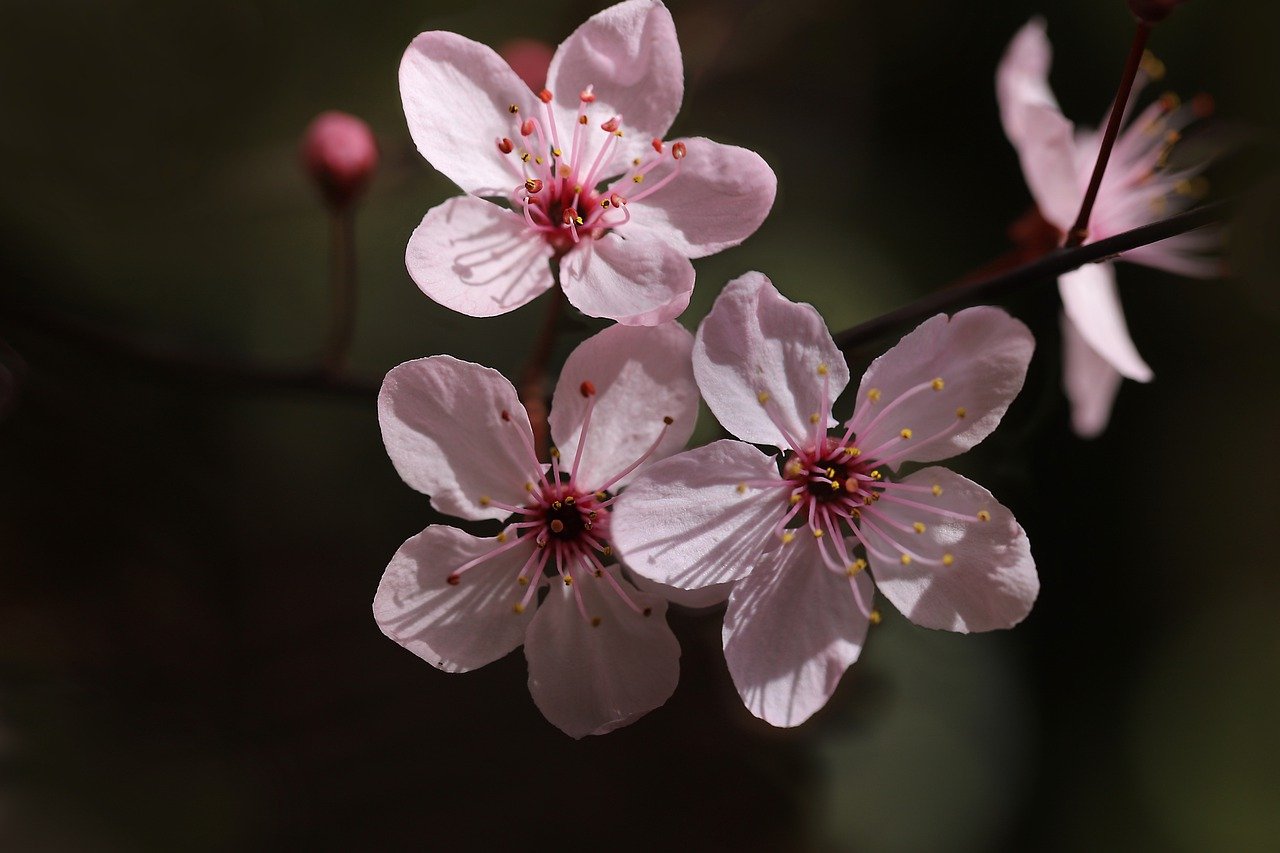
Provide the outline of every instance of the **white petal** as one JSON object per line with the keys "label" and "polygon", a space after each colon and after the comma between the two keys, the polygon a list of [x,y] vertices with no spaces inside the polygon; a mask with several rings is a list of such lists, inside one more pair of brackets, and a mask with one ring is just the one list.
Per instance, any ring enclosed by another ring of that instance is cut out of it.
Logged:
{"label": "white petal", "polygon": [[[776,540],[771,531],[787,512],[787,492],[774,460],[746,443],[723,439],[656,463],[624,490],[613,507],[610,524],[612,544],[632,571],[661,583],[689,590],[729,582],[743,577],[756,566],[764,550]],[[761,487],[760,482],[776,482],[778,486]]]}
{"label": "white petal", "polygon": [[626,725],[661,705],[672,695],[678,681],[680,648],[665,619],[666,603],[662,598],[642,593],[620,578],[615,566],[609,570],[641,612],[631,609],[605,580],[584,572],[573,580],[582,595],[588,619],[584,620],[574,599],[574,590],[555,579],[528,631],[525,651],[529,669],[529,688],[533,699],[548,720],[573,738],[602,734]]}
{"label": "white petal", "polygon": [[562,263],[562,288],[570,303],[585,315],[611,319],[621,324],[635,326],[654,326],[676,319],[688,305],[696,275],[687,257],[640,229],[620,229],[597,239],[586,239],[568,254]]}
{"label": "white petal", "polygon": [[1114,265],[1107,263],[1087,265],[1060,277],[1058,284],[1065,312],[1089,346],[1124,376],[1142,382],[1150,381],[1153,377],[1151,369],[1138,353],[1129,334],[1116,284]]}
{"label": "white petal", "polygon": [[510,383],[497,371],[444,354],[407,362],[392,369],[384,379],[377,403],[384,444],[400,476],[414,488],[431,496],[431,504],[440,512],[472,520],[505,518],[510,512],[485,504],[484,498],[512,505],[522,504],[527,496],[525,483],[539,480],[541,469],[532,455],[532,432],[527,415]]}
{"label": "white petal", "polygon": [[481,555],[503,548],[495,538],[478,538],[448,526],[431,526],[405,542],[393,557],[380,582],[373,604],[374,616],[383,633],[436,668],[449,672],[462,672],[481,667],[507,654],[522,643],[533,612],[516,613],[513,607],[527,590],[517,584],[516,577],[533,548],[523,542],[465,570],[453,586],[446,579],[458,568]]}
{"label": "white petal", "polygon": [[406,266],[413,280],[425,294],[442,305],[470,316],[485,317],[507,313],[525,304],[551,287],[554,282],[549,265],[554,250],[538,233],[531,230],[519,216],[492,203],[470,196],[459,196],[451,199],[429,211],[411,237],[406,250]]}
{"label": "white petal", "polygon": [[[862,378],[854,416],[858,446],[866,452],[886,448],[875,456],[923,462],[948,458],[974,446],[993,431],[1022,386],[1035,342],[1026,326],[999,309],[981,306],[961,311],[950,318],[940,314],[928,319],[872,364]],[[902,430],[910,430],[910,438],[901,440]]]}
{"label": "white petal", "polygon": [[[940,486],[940,496],[928,491],[906,493],[905,499],[964,517],[947,517],[885,497],[865,511],[861,530],[871,546],[869,558],[877,587],[911,621],[924,627],[964,632],[1009,628],[1021,621],[1030,611],[1040,586],[1026,535],[1009,510],[997,502],[986,489],[947,469],[935,467],[919,471],[901,481],[906,485]],[[917,534],[912,525],[922,523],[925,531]],[[912,558],[908,565],[900,560],[904,553]],[[869,518],[879,532],[865,523]],[[949,553],[952,564],[944,565]]]}
{"label": "white petal", "polygon": [[[802,536],[792,543],[774,550],[773,558],[736,585],[731,593],[722,633],[726,662],[740,696],[750,712],[774,726],[797,726],[826,704],[846,669],[858,658],[869,626],[869,610],[863,611],[846,575],[832,572],[823,563],[813,537]],[[871,607],[873,587],[864,571],[853,578],[864,607]]]}
{"label": "white petal", "polygon": [[1094,438],[1101,434],[1108,424],[1114,401],[1124,378],[1087,343],[1075,325],[1064,313],[1061,319],[1063,342],[1063,386],[1071,406],[1071,418],[1074,431],[1083,438]]}
{"label": "white petal", "polygon": [[1044,19],[1036,17],[1022,27],[1010,43],[997,69],[996,84],[1001,118],[1007,137],[1016,144],[1025,138],[1028,119],[1026,107],[1036,105],[1058,109],[1058,104],[1047,80],[1052,60],[1052,49],[1047,37]]}
{"label": "white petal", "polygon": [[[673,420],[654,452],[637,471],[684,448],[694,428],[700,399],[691,368],[692,334],[673,321],[657,327],[611,326],[579,345],[568,357],[557,383],[549,418],[551,434],[562,455],[562,465],[569,466],[576,456],[588,400],[582,393],[584,381],[594,388],[594,404],[581,459],[573,475],[585,489],[596,490],[640,458],[664,430],[664,416]],[[613,492],[636,477],[634,472],[609,487]]]}
{"label": "white petal", "polygon": [[[830,426],[830,405],[849,382],[848,367],[819,314],[811,305],[787,301],[764,275],[754,271],[730,282],[716,299],[712,309],[698,329],[694,349],[694,373],[704,398],[721,424],[737,437],[752,443],[786,447],[790,444],[770,416],[771,412],[797,440],[813,432],[810,416],[817,413]],[[819,372],[825,364],[827,389],[824,402],[824,378]]]}
{"label": "white petal", "polygon": [[529,89],[501,57],[489,47],[450,32],[424,32],[414,39],[403,56],[399,71],[401,95],[410,132],[421,154],[438,170],[470,194],[504,196],[520,182],[497,149],[497,140],[503,137],[517,138],[509,108],[513,103],[525,109],[534,99]]}

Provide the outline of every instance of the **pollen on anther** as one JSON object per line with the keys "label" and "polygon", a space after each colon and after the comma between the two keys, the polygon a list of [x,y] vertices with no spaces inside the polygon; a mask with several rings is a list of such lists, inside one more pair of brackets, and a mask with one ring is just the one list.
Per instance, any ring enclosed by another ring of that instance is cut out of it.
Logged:
{"label": "pollen on anther", "polygon": [[912,430],[908,428],[905,428],[900,431],[900,435],[902,439],[911,439],[913,434]]}
{"label": "pollen on anther", "polygon": [[504,543],[507,541],[508,537],[505,531],[498,533],[495,537],[496,541],[500,543]]}
{"label": "pollen on anther", "polygon": [[869,618],[871,624],[875,625],[879,625],[882,620],[882,616],[881,612],[877,609],[871,611]]}
{"label": "pollen on anther", "polygon": [[944,380],[941,378],[936,378],[932,381],[931,386],[934,391],[942,391],[945,386]]}
{"label": "pollen on anther", "polygon": [[597,616],[592,618],[590,622],[592,627],[599,627],[602,622],[602,618]]}
{"label": "pollen on anther", "polygon": [[478,503],[483,507],[488,507],[491,503],[491,499],[487,496],[480,496]]}
{"label": "pollen on anther", "polygon": [[519,113],[519,106],[515,104],[511,104],[508,108],[509,112],[514,115]]}
{"label": "pollen on anther", "polygon": [[877,388],[873,388],[868,391],[867,398],[872,403],[877,403],[881,398],[881,391]]}
{"label": "pollen on anther", "polygon": [[846,569],[847,574],[851,577],[866,569],[868,563],[863,559],[859,558],[849,565]]}
{"label": "pollen on anther", "polygon": [[560,458],[560,450],[556,447],[551,447],[549,451],[549,455],[554,458]]}
{"label": "pollen on anther", "polygon": [[602,554],[605,556],[612,556],[613,550],[611,546],[605,546],[602,550]]}
{"label": "pollen on anther", "polygon": [[880,481],[883,476],[879,469],[876,469],[871,471],[869,475],[873,481]]}
{"label": "pollen on anther", "polygon": [[827,364],[821,362],[817,367],[817,375],[824,376],[828,375],[829,371]]}
{"label": "pollen on anther", "polygon": [[769,393],[765,391],[760,391],[757,395],[758,402],[763,405],[769,401],[770,397]]}
{"label": "pollen on anther", "polygon": [[942,558],[942,562],[944,566],[950,566],[954,563],[954,559],[953,555],[949,553],[945,553]]}
{"label": "pollen on anther", "polygon": [[645,178],[644,174],[636,174],[632,179],[634,183],[638,184],[643,183]]}
{"label": "pollen on anther", "polygon": [[529,578],[522,576],[517,576],[517,583],[521,586],[528,586],[529,582]]}
{"label": "pollen on anther", "polygon": [[518,602],[514,604],[512,609],[514,613],[518,615],[523,613],[525,609],[525,604]]}
{"label": "pollen on anther", "polygon": [[912,561],[911,555],[903,553],[900,557],[900,563],[905,566],[910,565]]}
{"label": "pollen on anther", "polygon": [[736,492],[739,494],[744,494],[747,488],[745,483],[739,483],[736,487]]}
{"label": "pollen on anther", "polygon": [[541,191],[543,187],[543,183],[540,179],[530,178],[525,181],[525,187],[527,192],[532,195],[535,195]]}
{"label": "pollen on anther", "polygon": [[584,115],[580,115],[578,119],[580,125],[584,125],[588,124],[588,118]]}
{"label": "pollen on anther", "polygon": [[824,530],[820,528],[812,529],[812,533],[815,538],[822,538],[824,535]]}
{"label": "pollen on anther", "polygon": [[926,530],[926,526],[921,522],[914,522],[913,525],[913,530],[918,534],[923,534]]}
{"label": "pollen on anther", "polygon": [[524,487],[525,491],[531,493],[534,489],[534,484],[531,482],[525,482]]}
{"label": "pollen on anther", "polygon": [[858,448],[853,446],[849,446],[844,448],[844,453],[848,456],[853,457],[857,457],[861,455],[861,450]]}
{"label": "pollen on anther", "polygon": [[798,504],[802,499],[802,495],[797,493],[796,494],[792,494],[789,500],[790,504],[793,505]]}
{"label": "pollen on anther", "polygon": [[934,484],[931,489],[932,494],[935,496],[939,496],[944,492],[941,486],[937,484]]}
{"label": "pollen on anther", "polygon": [[820,413],[814,413],[809,416],[809,423],[817,425],[821,419]]}
{"label": "pollen on anther", "polygon": [[986,510],[980,510],[977,515],[978,520],[982,522],[986,522],[990,521],[991,517],[990,513]]}
{"label": "pollen on anther", "polygon": [[566,574],[563,578],[563,582],[566,587],[572,586],[573,580],[572,575]]}
{"label": "pollen on anther", "polygon": [[958,419],[963,419],[967,416],[967,412],[966,408],[962,407],[958,407],[955,414]]}
{"label": "pollen on anther", "polygon": [[607,496],[606,492],[602,491],[598,491],[594,493],[596,499],[601,501],[605,500]]}
{"label": "pollen on anther", "polygon": [[782,535],[781,540],[783,544],[788,544],[795,540],[794,534],[790,532],[786,532]]}

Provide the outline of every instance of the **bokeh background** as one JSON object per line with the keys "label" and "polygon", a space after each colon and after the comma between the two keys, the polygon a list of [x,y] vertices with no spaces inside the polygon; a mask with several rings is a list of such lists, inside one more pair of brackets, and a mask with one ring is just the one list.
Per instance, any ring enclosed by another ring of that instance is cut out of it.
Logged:
{"label": "bokeh background", "polygon": [[[315,113],[337,107],[368,119],[380,141],[383,163],[357,220],[361,297],[352,369],[373,382],[397,362],[443,351],[516,374],[535,335],[547,298],[493,321],[450,314],[420,295],[403,270],[403,244],[425,211],[455,192],[412,148],[400,108],[395,74],[402,49],[418,31],[446,28],[495,45],[520,36],[556,43],[603,3],[82,0],[8,0],[0,5],[0,385],[26,378],[0,423],[0,848],[8,850],[498,849],[993,850],[1257,850],[1280,849],[1280,632],[1277,626],[1277,358],[1280,197],[1272,181],[1280,99],[1280,9],[1265,0],[1193,1],[1157,31],[1152,46],[1170,68],[1165,87],[1216,97],[1221,134],[1245,142],[1223,171],[1219,196],[1255,185],[1232,232],[1233,278],[1199,283],[1126,265],[1120,272],[1133,335],[1159,377],[1149,387],[1127,383],[1106,436],[1087,443],[1071,436],[1059,384],[1057,305],[1052,285],[1030,288],[1007,305],[1034,328],[1040,345],[1025,391],[999,431],[959,466],[994,491],[1028,529],[1044,587],[1034,613],[1014,631],[966,638],[918,629],[890,611],[824,711],[796,731],[773,730],[740,707],[719,652],[719,614],[672,616],[684,649],[681,685],[666,706],[615,734],[574,743],[544,721],[528,697],[521,653],[466,676],[438,673],[378,633],[369,605],[383,567],[401,541],[437,519],[385,459],[371,396],[262,388],[156,367],[66,333],[68,321],[106,330],[138,345],[288,367],[314,363],[328,312],[326,213],[296,159],[298,136]],[[699,262],[691,328],[727,279],[756,268],[842,329],[945,284],[1011,248],[1006,230],[1031,204],[999,125],[991,78],[1008,38],[1033,14],[1046,14],[1058,55],[1053,80],[1068,116],[1092,124],[1107,107],[1132,31],[1122,0],[1027,0],[872,2],[670,0],[685,56],[687,96],[674,130],[756,148],[780,176],[774,213],[746,245]],[[559,355],[596,326],[570,322]],[[698,439],[718,434],[705,416]]]}

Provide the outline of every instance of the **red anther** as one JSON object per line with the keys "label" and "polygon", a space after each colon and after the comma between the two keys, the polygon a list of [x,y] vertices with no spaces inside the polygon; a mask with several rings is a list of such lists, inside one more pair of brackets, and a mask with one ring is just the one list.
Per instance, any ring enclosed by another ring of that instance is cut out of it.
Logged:
{"label": "red anther", "polygon": [[578,120],[580,124],[585,126],[588,122],[588,118],[584,115],[580,115]]}
{"label": "red anther", "polygon": [[521,135],[527,137],[533,133],[536,125],[532,119],[527,119],[521,124],[520,131]]}
{"label": "red anther", "polygon": [[500,414],[502,421],[511,421],[511,416],[509,412],[510,411],[503,409]]}
{"label": "red anther", "polygon": [[539,99],[545,104],[551,103],[553,99],[553,96],[550,90],[543,88],[538,95]]}
{"label": "red anther", "polygon": [[596,100],[596,96],[590,87],[580,92],[580,101],[583,103],[592,103]]}
{"label": "red anther", "polygon": [[653,138],[651,142],[652,147],[657,153],[661,154],[664,149],[664,144],[662,140],[658,138]]}
{"label": "red anther", "polygon": [[616,193],[612,193],[609,197],[609,203],[615,207],[621,207],[628,203],[627,202],[626,198]]}
{"label": "red anther", "polygon": [[671,416],[664,416],[663,421],[665,425],[669,426],[673,424],[674,420]]}
{"label": "red anther", "polygon": [[513,142],[508,138],[503,138],[497,140],[497,144],[498,150],[503,154],[510,154],[514,148]]}
{"label": "red anther", "polygon": [[452,586],[457,586],[460,582],[460,576],[455,573],[451,574],[447,577],[447,583]]}
{"label": "red anther", "polygon": [[675,160],[682,160],[686,155],[688,150],[684,142],[675,142],[672,147],[672,155]]}
{"label": "red anther", "polygon": [[1187,1],[1185,0],[1127,0],[1129,8],[1138,19],[1149,24],[1159,23],[1172,14],[1176,6]]}
{"label": "red anther", "polygon": [[563,210],[562,218],[563,224],[567,226],[571,224],[582,225],[583,220],[575,208],[570,207]]}
{"label": "red anther", "polygon": [[601,124],[601,129],[607,132],[612,133],[618,130],[619,126],[618,118],[616,116]]}
{"label": "red anther", "polygon": [[1212,115],[1216,109],[1216,105],[1213,96],[1206,93],[1202,93],[1193,97],[1191,101],[1191,107],[1194,115],[1198,118],[1203,119]]}
{"label": "red anther", "polygon": [[590,397],[596,395],[596,389],[593,383],[588,380],[584,380],[580,385],[580,392],[583,397]]}
{"label": "red anther", "polygon": [[1180,105],[1180,101],[1176,94],[1170,92],[1161,96],[1160,101],[1160,107],[1162,111],[1166,113],[1171,112]]}
{"label": "red anther", "polygon": [[527,192],[531,195],[539,193],[543,187],[543,182],[539,179],[531,178],[526,180],[525,187]]}

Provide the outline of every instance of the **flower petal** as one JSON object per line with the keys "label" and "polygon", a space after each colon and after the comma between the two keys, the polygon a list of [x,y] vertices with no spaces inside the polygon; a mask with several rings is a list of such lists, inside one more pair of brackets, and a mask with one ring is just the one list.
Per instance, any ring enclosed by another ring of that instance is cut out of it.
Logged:
{"label": "flower petal", "polygon": [[1149,382],[1154,373],[1138,353],[1129,334],[1117,289],[1114,266],[1108,262],[1087,265],[1060,277],[1058,284],[1065,312],[1085,340],[1096,353],[1105,359],[1123,376],[1142,382]]}
{"label": "flower petal", "polygon": [[1087,343],[1075,325],[1064,313],[1061,319],[1063,342],[1063,386],[1071,405],[1071,418],[1074,431],[1083,438],[1094,438],[1101,434],[1108,424],[1113,404],[1123,378],[1114,368]]}
{"label": "flower petal", "polygon": [[[774,558],[765,562],[732,589],[722,632],[725,656],[732,679],[747,709],[773,726],[796,727],[825,705],[846,669],[859,657],[868,629],[873,587],[865,571],[851,579],[826,568],[812,537],[804,536],[771,552]],[[856,583],[865,611],[860,606],[850,583]]]}
{"label": "flower petal", "polygon": [[[746,443],[723,439],[653,464],[622,493],[611,511],[611,541],[630,570],[658,582],[688,590],[736,580],[748,574],[760,560],[761,553],[776,540],[771,530],[784,516],[787,506],[787,491],[773,459]],[[778,487],[760,485],[777,480]]]}
{"label": "flower petal", "polygon": [[[549,422],[552,436],[561,453],[562,465],[570,465],[577,453],[588,400],[582,391],[585,382],[592,384],[594,403],[581,459],[573,472],[575,481],[588,490],[603,488],[608,480],[641,458],[664,430],[664,416],[673,419],[654,451],[637,471],[684,448],[694,428],[700,399],[691,368],[692,335],[674,321],[654,327],[611,326],[579,345],[569,356],[557,381]],[[614,492],[637,476],[635,471],[608,487]]]}
{"label": "flower petal", "polygon": [[666,702],[678,683],[680,647],[665,618],[666,602],[660,597],[641,593],[620,577],[616,567],[607,568],[642,613],[631,609],[605,580],[584,572],[574,578],[588,617],[585,621],[574,599],[574,588],[554,580],[528,631],[525,653],[528,661],[530,694],[546,718],[572,738],[603,734],[626,725]]}
{"label": "flower petal", "polygon": [[[973,447],[993,431],[1022,386],[1035,342],[1026,326],[999,309],[981,306],[961,311],[949,319],[943,313],[928,319],[871,364],[861,381],[854,417],[858,445],[867,453],[883,447],[877,458],[923,462],[947,458]],[[899,438],[907,429],[911,438]]]}
{"label": "flower petal", "polygon": [[[633,219],[630,227],[643,228],[654,233],[689,258],[700,258],[739,244],[756,231],[770,211],[776,196],[777,182],[772,170],[759,155],[747,149],[718,143],[702,138],[683,139],[687,154],[679,161],[679,175],[649,196],[629,203]],[[667,172],[658,172],[651,180],[661,180]],[[619,190],[624,196],[630,191],[628,187]]]}
{"label": "flower petal", "polygon": [[439,171],[467,192],[479,195],[505,196],[520,182],[495,146],[499,139],[514,135],[514,122],[508,108],[515,103],[523,108],[534,100],[531,91],[500,56],[489,47],[448,31],[423,32],[413,40],[402,58],[399,73],[401,95],[410,133],[421,154]]}
{"label": "flower petal", "polygon": [[[752,271],[728,283],[697,331],[693,355],[694,373],[703,396],[720,423],[733,434],[750,443],[787,447],[791,445],[770,414],[780,421],[793,436],[802,438],[813,430],[809,417],[816,413],[830,424],[830,404],[849,383],[848,367],[819,314],[811,305],[793,302],[780,295],[765,275]],[[821,366],[825,365],[826,394]]]}
{"label": "flower petal", "polygon": [[505,518],[510,512],[486,504],[485,498],[513,505],[523,503],[526,497],[525,483],[539,480],[541,469],[532,454],[532,431],[526,413],[510,383],[497,371],[444,354],[407,362],[392,369],[384,379],[378,399],[378,411],[384,444],[399,475],[413,488],[430,496],[432,505],[440,512],[472,520]]}
{"label": "flower petal", "polygon": [[[1026,535],[1009,510],[997,502],[985,488],[944,468],[935,467],[919,471],[901,481],[905,485],[926,487],[901,499],[936,509],[938,513],[899,501],[904,492],[890,489],[886,496],[863,512],[861,530],[870,545],[869,558],[877,587],[904,615],[919,626],[967,633],[1013,627],[1029,613],[1040,586]],[[924,533],[915,533],[914,524],[924,524]],[[902,554],[910,555],[909,565],[901,561]],[[935,496],[931,490],[936,485],[941,492]]]}
{"label": "flower petal", "polygon": [[548,88],[556,95],[553,103],[559,127],[571,129],[577,113],[579,93],[591,85],[596,98],[590,109],[596,125],[612,116],[620,116],[626,136],[618,141],[619,163],[646,148],[652,138],[663,138],[679,110],[683,96],[683,67],[680,49],[670,12],[657,0],[631,0],[607,8],[588,19],[558,47],[548,73]]}
{"label": "flower petal", "polygon": [[469,316],[486,317],[507,313],[529,302],[555,284],[549,265],[553,248],[512,212],[489,202],[468,195],[453,198],[430,210],[410,238],[406,252],[406,266],[411,277],[425,294],[440,304]]}
{"label": "flower petal", "polygon": [[1016,145],[1025,139],[1029,118],[1026,107],[1040,106],[1058,109],[1058,103],[1049,85],[1048,78],[1052,60],[1052,49],[1046,33],[1044,18],[1036,17],[1021,28],[1011,41],[997,69],[996,84],[1001,120],[1008,138]]}
{"label": "flower petal", "polygon": [[[383,633],[433,666],[447,672],[462,672],[481,667],[504,656],[522,643],[533,612],[515,613],[513,608],[525,591],[515,580],[533,547],[525,542],[506,549],[494,538],[477,538],[453,527],[433,525],[406,541],[395,554],[382,577],[373,604],[374,616]],[[464,570],[456,585],[450,585],[446,579],[460,567],[482,555],[498,551],[491,558]]]}
{"label": "flower petal", "polygon": [[617,232],[611,232],[598,239],[586,239],[566,256],[562,264],[562,287],[568,300],[585,315],[612,319],[626,326],[654,326],[677,318],[688,305],[695,278],[693,267],[685,256],[656,238],[639,230],[629,230],[625,238]]}

